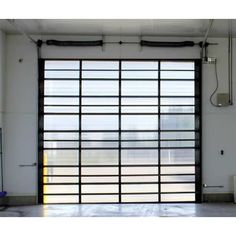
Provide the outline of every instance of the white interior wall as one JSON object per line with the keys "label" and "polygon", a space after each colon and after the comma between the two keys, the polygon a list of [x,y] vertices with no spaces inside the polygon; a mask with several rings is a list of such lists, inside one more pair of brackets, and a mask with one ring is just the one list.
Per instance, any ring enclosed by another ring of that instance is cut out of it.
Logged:
{"label": "white interior wall", "polygon": [[[37,167],[31,167],[23,168],[18,166],[20,164],[30,164],[37,161],[37,107],[38,103],[37,98],[37,65],[36,50],[33,44],[28,41],[23,37],[18,35],[7,35],[6,46],[6,80],[5,89],[6,93],[5,100],[4,131],[5,182],[6,189],[10,195],[36,195],[37,189]],[[203,139],[202,151],[203,155],[203,183],[210,185],[224,185],[223,189],[204,189],[204,192],[223,192],[227,193],[233,191],[232,175],[236,175],[236,162],[235,151],[236,129],[235,121],[236,115],[236,107],[218,108],[212,107],[209,102],[210,93],[214,90],[215,84],[214,65],[203,65],[203,72],[202,86],[203,96],[202,119],[203,131],[202,135]],[[44,46],[42,49],[42,57],[45,58],[199,58],[200,52],[199,47],[179,49],[157,48],[141,48],[137,45],[107,45],[103,52],[100,47],[92,48],[72,48],[48,47]],[[208,41],[220,43],[219,45],[209,47],[209,55],[218,58],[218,69],[220,81],[219,92],[227,92],[227,39],[223,38],[213,38]],[[101,39],[94,37],[44,36],[43,39],[80,40]],[[105,41],[122,40],[138,41],[139,37],[106,37]],[[198,41],[202,39],[186,38],[159,38],[164,41],[169,40],[191,40]],[[224,149],[225,155],[221,158],[220,153],[220,149]],[[19,63],[19,58],[23,58],[23,62]],[[236,79],[236,72],[234,68],[234,79]],[[158,40],[157,38],[145,38],[147,39]],[[236,84],[234,81],[234,89],[236,89]],[[234,42],[234,48],[236,52],[236,46]],[[37,39],[42,37],[33,36]]]}

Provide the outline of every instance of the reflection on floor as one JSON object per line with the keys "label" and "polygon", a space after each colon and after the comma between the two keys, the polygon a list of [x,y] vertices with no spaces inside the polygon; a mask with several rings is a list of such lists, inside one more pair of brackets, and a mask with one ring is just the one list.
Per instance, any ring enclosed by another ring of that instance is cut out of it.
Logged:
{"label": "reflection on floor", "polygon": [[230,203],[204,203],[202,204],[93,204],[71,205],[43,205],[25,206],[9,207],[5,209],[0,211],[0,217],[146,217],[150,216],[171,217],[236,217],[236,204]]}

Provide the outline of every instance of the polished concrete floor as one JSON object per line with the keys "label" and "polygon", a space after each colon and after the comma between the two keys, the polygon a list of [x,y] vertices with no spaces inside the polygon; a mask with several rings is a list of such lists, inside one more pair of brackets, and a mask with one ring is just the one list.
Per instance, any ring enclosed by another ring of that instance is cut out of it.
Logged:
{"label": "polished concrete floor", "polygon": [[219,204],[213,203],[204,203],[202,204],[93,204],[71,205],[43,205],[25,206],[9,207],[3,210],[0,210],[0,217],[236,217],[236,204],[230,203],[223,203]]}

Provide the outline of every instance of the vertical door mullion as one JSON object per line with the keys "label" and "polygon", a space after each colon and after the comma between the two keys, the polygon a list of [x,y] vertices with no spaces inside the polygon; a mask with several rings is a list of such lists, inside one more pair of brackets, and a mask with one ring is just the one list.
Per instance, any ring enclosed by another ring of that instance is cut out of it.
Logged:
{"label": "vertical door mullion", "polygon": [[119,173],[118,171],[119,177],[119,202],[120,204],[122,200],[121,193],[121,188],[122,190],[121,185],[121,63],[122,63],[120,59],[119,61],[119,136],[118,134],[119,140],[119,151],[118,155],[119,161]]}
{"label": "vertical door mullion", "polygon": [[44,130],[44,80],[45,60],[39,58],[38,63],[38,74],[39,72],[38,81],[38,203],[43,203],[43,155],[43,150]]}
{"label": "vertical door mullion", "polygon": [[82,119],[81,120],[82,112],[82,81],[82,60],[79,61],[80,65],[80,69],[79,82],[79,156],[78,154],[79,161],[78,159],[79,165],[79,197],[79,201],[80,205],[82,203],[81,192],[81,182],[82,184],[81,177],[81,159],[81,153],[82,155],[81,146],[81,142],[82,134],[81,136],[82,123],[81,125]]}
{"label": "vertical door mullion", "polygon": [[160,108],[161,102],[160,95],[161,97],[161,85],[160,81],[161,77],[161,72],[160,74],[161,69],[160,60],[158,60],[158,183],[158,202],[161,202],[161,183],[160,185],[161,179],[161,166],[160,168],[161,160],[161,144],[160,140],[161,132],[160,133],[161,125],[160,127],[161,118],[160,114],[161,110]]}
{"label": "vertical door mullion", "polygon": [[196,199],[194,200],[198,203],[202,201],[201,191],[202,185],[202,169],[201,164],[202,166],[201,155],[201,73],[201,61],[199,60],[195,60],[194,64],[195,74],[195,167],[195,193]]}

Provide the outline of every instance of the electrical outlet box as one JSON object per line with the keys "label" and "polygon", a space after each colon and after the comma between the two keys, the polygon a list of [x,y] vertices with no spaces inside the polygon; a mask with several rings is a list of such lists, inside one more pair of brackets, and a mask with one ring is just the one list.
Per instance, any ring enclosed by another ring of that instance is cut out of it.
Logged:
{"label": "electrical outlet box", "polygon": [[227,93],[218,93],[217,96],[217,105],[220,106],[225,106],[229,105],[229,94]]}

